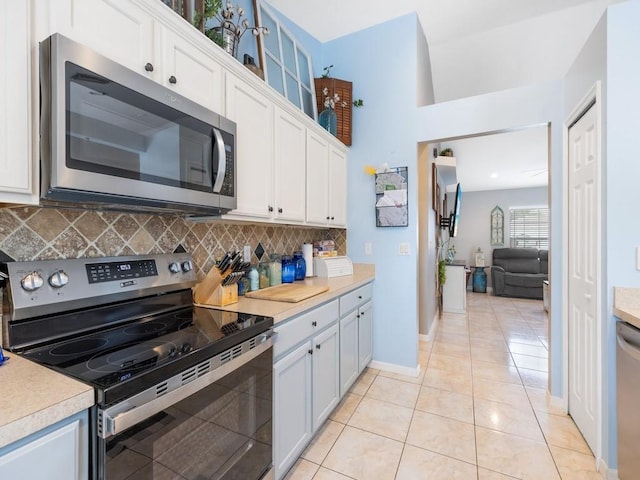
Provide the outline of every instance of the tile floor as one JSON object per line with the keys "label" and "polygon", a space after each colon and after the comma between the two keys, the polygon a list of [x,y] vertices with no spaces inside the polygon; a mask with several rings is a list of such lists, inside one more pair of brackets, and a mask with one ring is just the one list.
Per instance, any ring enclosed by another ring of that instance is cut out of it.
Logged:
{"label": "tile floor", "polygon": [[570,417],[547,402],[548,354],[547,318],[542,308],[542,301],[499,298],[483,294],[468,293],[468,313],[464,315],[444,314],[433,342],[419,342],[421,375],[415,378],[366,369],[321,429],[287,476],[287,480],[422,480],[505,480],[509,479],[546,480],[599,480],[593,455]]}

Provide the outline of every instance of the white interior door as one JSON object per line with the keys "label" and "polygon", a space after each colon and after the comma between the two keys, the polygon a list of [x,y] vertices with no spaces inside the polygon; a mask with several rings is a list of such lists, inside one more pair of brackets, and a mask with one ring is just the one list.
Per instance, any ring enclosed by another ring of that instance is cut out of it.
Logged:
{"label": "white interior door", "polygon": [[598,429],[600,422],[599,396],[600,363],[599,346],[600,324],[597,301],[598,282],[597,269],[599,254],[598,227],[598,211],[600,198],[598,190],[598,155],[599,133],[596,107],[592,106],[569,130],[569,202],[568,206],[569,218],[568,281],[569,303],[568,329],[569,365],[569,412],[593,452],[597,454]]}

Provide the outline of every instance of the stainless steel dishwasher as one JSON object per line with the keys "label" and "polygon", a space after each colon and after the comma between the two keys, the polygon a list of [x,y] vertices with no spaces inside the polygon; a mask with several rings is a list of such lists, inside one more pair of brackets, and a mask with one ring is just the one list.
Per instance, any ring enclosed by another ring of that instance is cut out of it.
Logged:
{"label": "stainless steel dishwasher", "polygon": [[617,390],[618,444],[618,473],[620,480],[630,480],[637,479],[640,471],[640,455],[638,455],[638,445],[640,441],[640,410],[638,406],[640,399],[640,329],[625,322],[617,322]]}

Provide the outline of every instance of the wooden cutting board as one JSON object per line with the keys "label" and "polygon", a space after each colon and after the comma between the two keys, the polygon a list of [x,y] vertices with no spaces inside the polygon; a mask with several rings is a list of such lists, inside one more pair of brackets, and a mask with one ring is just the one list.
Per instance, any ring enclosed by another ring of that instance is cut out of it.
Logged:
{"label": "wooden cutting board", "polygon": [[259,290],[244,293],[246,297],[276,301],[295,303],[325,292],[329,290],[329,286],[318,286],[298,284],[283,284]]}

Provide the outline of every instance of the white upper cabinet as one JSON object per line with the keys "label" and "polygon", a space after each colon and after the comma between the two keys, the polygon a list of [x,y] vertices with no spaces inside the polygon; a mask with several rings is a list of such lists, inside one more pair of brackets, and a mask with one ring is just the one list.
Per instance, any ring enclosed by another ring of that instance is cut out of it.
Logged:
{"label": "white upper cabinet", "polygon": [[346,147],[322,129],[311,119],[194,28],[159,0],[39,0],[15,2],[0,2],[0,51],[10,74],[0,76],[0,169],[0,202],[37,204],[39,200],[38,42],[57,32],[142,75],[237,123],[237,208],[223,219],[346,228]]}
{"label": "white upper cabinet", "polygon": [[329,216],[329,225],[335,227],[346,227],[347,221],[347,162],[346,154],[331,145],[329,155],[329,206],[328,210]]}
{"label": "white upper cabinet", "polygon": [[266,96],[234,75],[227,73],[226,80],[226,116],[237,124],[236,150],[237,170],[237,208],[230,214],[266,219],[270,218],[274,210],[274,204],[272,194],[273,168],[274,106]]}
{"label": "white upper cabinet", "polygon": [[50,4],[50,9],[52,33],[58,32],[137,72],[155,79],[159,72],[157,63],[159,59],[156,50],[159,45],[155,38],[154,31],[156,24],[149,12],[130,1],[114,0],[83,0],[65,1],[53,0]]}
{"label": "white upper cabinet", "polygon": [[274,176],[275,217],[279,219],[302,223],[305,219],[305,185],[306,179],[305,156],[306,130],[301,122],[281,109],[276,109],[275,126],[275,152],[274,159],[275,163]]}
{"label": "white upper cabinet", "polygon": [[[202,36],[162,4],[143,7],[147,2],[136,2],[117,0],[83,0],[62,2],[56,1],[50,5],[52,30],[57,31],[115,61],[170,88],[180,94],[218,113],[223,113],[223,79],[222,66],[213,56],[206,53],[206,48],[218,48],[208,44],[209,40]],[[203,48],[190,39],[194,37],[202,41]],[[176,31],[174,22],[187,31],[182,32]],[[163,24],[166,16],[172,25]],[[157,10],[158,18],[151,14],[152,10]]]}
{"label": "white upper cabinet", "polygon": [[176,33],[167,28],[161,28],[163,60],[160,66],[162,74],[161,82],[178,93],[193,100],[197,103],[218,113],[224,114],[223,105],[223,70],[220,64],[188,40],[184,39]]}
{"label": "white upper cabinet", "polygon": [[308,129],[307,136],[307,223],[325,226],[346,227],[346,195],[347,181],[346,154],[336,148],[324,137]]}
{"label": "white upper cabinet", "polygon": [[14,2],[2,1],[0,5],[0,55],[3,65],[3,71],[0,75],[0,173],[0,202],[34,204],[38,202],[38,191],[33,159],[35,154],[33,138],[34,127],[33,120],[38,107],[32,103],[34,98],[37,100],[35,84],[32,80],[32,74],[30,58],[31,42],[30,2]]}

